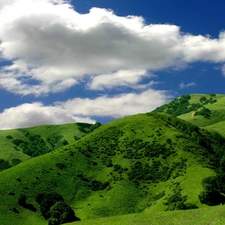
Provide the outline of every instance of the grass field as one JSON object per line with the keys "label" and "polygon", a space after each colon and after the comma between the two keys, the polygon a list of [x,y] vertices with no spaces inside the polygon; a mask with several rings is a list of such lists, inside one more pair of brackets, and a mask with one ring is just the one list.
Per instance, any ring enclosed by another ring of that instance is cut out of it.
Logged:
{"label": "grass field", "polygon": [[126,225],[225,225],[225,206],[217,206],[215,207],[207,207],[199,209],[183,211],[176,210],[178,211],[155,212],[143,212],[143,213],[127,215],[111,217],[97,219],[77,222],[73,223],[68,223],[68,225]]}

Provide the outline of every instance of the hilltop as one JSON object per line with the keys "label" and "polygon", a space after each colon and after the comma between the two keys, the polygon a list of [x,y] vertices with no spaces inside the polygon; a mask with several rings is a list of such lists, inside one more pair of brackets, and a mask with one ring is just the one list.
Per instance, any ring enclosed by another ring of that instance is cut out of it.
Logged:
{"label": "hilltop", "polygon": [[[146,113],[123,118],[98,127],[77,140],[63,136],[60,140],[67,139],[68,143],[48,153],[34,157],[5,170],[0,173],[0,192],[2,196],[0,204],[0,216],[2,224],[6,225],[11,224],[19,225],[34,224],[48,224],[43,215],[43,205],[39,196],[55,196],[64,201],[74,210],[76,215],[82,221],[106,217],[145,212],[157,212],[203,208],[207,205],[217,205],[224,202],[223,196],[224,188],[220,180],[223,180],[225,139],[215,133],[211,133],[179,118],[162,113]],[[30,133],[37,134],[40,129],[44,141],[50,137],[43,127],[29,128]],[[216,179],[206,179],[203,184],[204,179],[212,176]],[[47,220],[49,216],[45,213]],[[8,133],[4,135],[12,135]],[[49,209],[45,209],[47,213]]]}

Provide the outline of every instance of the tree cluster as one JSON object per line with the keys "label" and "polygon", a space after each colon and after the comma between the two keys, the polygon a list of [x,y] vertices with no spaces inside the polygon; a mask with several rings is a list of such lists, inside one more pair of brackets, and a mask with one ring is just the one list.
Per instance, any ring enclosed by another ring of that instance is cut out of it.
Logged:
{"label": "tree cluster", "polygon": [[72,208],[66,203],[61,195],[57,193],[42,193],[37,195],[36,200],[39,203],[41,212],[44,218],[48,220],[48,224],[51,225],[59,225],[64,223],[73,222],[81,219],[76,217],[74,212]]}

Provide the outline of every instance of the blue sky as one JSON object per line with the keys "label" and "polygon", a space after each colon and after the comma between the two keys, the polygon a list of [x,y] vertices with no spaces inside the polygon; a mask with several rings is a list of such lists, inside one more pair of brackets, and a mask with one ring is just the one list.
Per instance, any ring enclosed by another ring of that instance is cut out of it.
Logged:
{"label": "blue sky", "polygon": [[0,129],[6,129],[44,124],[58,124],[74,122],[84,122],[93,123],[97,121],[104,123],[114,119],[138,113],[148,112],[174,98],[184,94],[197,93],[219,93],[224,94],[225,78],[225,5],[223,0],[212,1],[188,0],[190,1],[168,0],[151,1],[147,0],[74,0],[70,1],[62,0],[0,0]]}

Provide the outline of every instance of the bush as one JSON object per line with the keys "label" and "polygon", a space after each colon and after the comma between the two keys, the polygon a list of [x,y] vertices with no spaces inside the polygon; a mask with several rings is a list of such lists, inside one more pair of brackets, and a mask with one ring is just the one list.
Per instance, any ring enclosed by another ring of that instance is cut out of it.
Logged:
{"label": "bush", "polygon": [[39,155],[42,155],[51,151],[52,149],[49,148],[46,143],[41,137],[40,135],[32,135],[28,133],[25,134],[29,141],[30,142],[23,141],[25,140],[15,139],[11,142],[23,150],[23,154],[24,153],[30,156],[35,157]]}
{"label": "bush", "polygon": [[14,138],[10,135],[7,135],[6,138],[10,140],[11,139],[12,139]]}
{"label": "bush", "polygon": [[20,159],[14,158],[13,158],[11,162],[12,166],[14,166],[22,162]]}
{"label": "bush", "polygon": [[203,103],[208,99],[206,97],[202,96],[199,100],[199,101]]}
{"label": "bush", "polygon": [[90,190],[96,191],[103,190],[110,184],[107,182],[103,183],[99,181],[93,180],[95,181],[92,181],[89,185],[89,187],[92,189]]}
{"label": "bush", "polygon": [[5,159],[0,159],[0,171],[10,168],[11,166],[8,161],[3,160]]}
{"label": "bush", "polygon": [[200,115],[201,115],[207,119],[210,118],[210,117],[212,113],[208,108],[203,107],[201,110],[196,112],[195,115],[195,116]]}
{"label": "bush", "polygon": [[190,203],[186,203],[184,202],[188,199],[187,198],[186,196],[181,196],[181,193],[177,191],[168,198],[166,203],[163,203],[168,206],[167,210],[181,210],[194,209],[199,208],[194,204]]}
{"label": "bush", "polygon": [[21,195],[18,200],[18,204],[23,207],[34,212],[36,212],[37,211],[35,207],[33,205],[26,202],[27,197],[25,195]]}
{"label": "bush", "polygon": [[74,212],[70,206],[68,204],[63,201],[58,201],[60,202],[56,202],[50,209],[50,217],[48,221],[48,224],[51,225],[57,225],[65,223],[72,222],[79,220],[81,220],[80,219],[76,217]]}
{"label": "bush", "polygon": [[23,143],[25,143],[25,141],[19,139],[15,139],[11,142],[14,144],[17,146],[18,146]]}
{"label": "bush", "polygon": [[213,206],[225,203],[225,196],[222,194],[220,193],[224,193],[225,189],[224,181],[225,177],[225,174],[216,174],[218,175],[211,177],[207,178],[203,181],[203,185],[204,189],[201,193],[200,192],[199,199],[202,204],[210,205],[208,206]]}
{"label": "bush", "polygon": [[70,143],[66,140],[63,140],[62,145],[64,146],[69,144]]}
{"label": "bush", "polygon": [[202,204],[205,204],[211,206],[215,206],[225,202],[225,197],[222,195],[221,195],[219,191],[215,190],[205,190],[201,192],[199,196],[199,199]]}
{"label": "bush", "polygon": [[56,193],[40,193],[42,194],[38,194],[36,198],[36,201],[40,204],[40,208],[41,212],[45,219],[49,219],[50,217],[50,210],[51,206],[53,206],[56,202],[63,201],[64,201],[63,197],[60,194]]}

